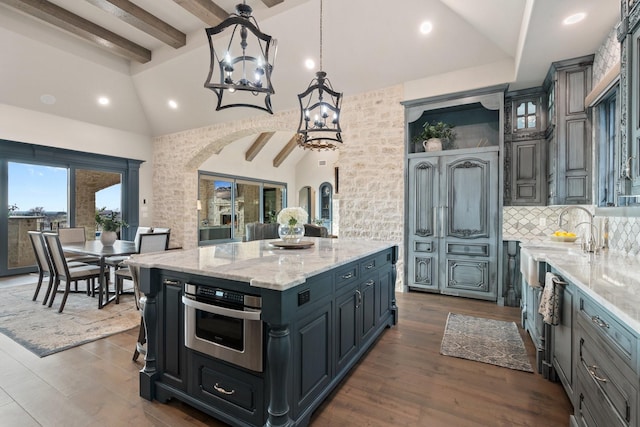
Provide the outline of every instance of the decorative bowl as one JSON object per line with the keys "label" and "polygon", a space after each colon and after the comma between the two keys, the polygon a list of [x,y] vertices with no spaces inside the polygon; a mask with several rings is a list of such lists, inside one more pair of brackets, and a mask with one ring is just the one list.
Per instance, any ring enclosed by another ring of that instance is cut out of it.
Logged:
{"label": "decorative bowl", "polygon": [[576,236],[561,236],[551,235],[550,237],[551,241],[558,242],[574,242],[576,241],[578,237]]}

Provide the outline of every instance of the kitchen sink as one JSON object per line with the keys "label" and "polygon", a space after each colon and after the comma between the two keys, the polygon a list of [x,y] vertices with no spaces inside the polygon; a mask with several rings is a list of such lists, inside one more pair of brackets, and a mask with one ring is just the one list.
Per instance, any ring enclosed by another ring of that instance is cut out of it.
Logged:
{"label": "kitchen sink", "polygon": [[538,287],[544,284],[546,270],[544,265],[548,257],[558,256],[562,256],[564,260],[570,260],[578,264],[590,261],[585,253],[580,250],[577,245],[557,244],[551,244],[549,245],[527,245],[521,249],[520,258],[520,270],[524,278],[529,286]]}

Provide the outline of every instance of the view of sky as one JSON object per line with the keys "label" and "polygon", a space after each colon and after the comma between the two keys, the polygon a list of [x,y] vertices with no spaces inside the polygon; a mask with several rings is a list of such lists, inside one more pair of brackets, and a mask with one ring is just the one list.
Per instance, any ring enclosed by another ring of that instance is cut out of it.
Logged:
{"label": "view of sky", "polygon": [[[8,199],[8,205],[17,205],[19,211],[28,211],[36,207],[43,207],[45,211],[67,211],[67,187],[68,173],[67,169],[46,166],[9,162],[8,169],[9,178]],[[120,185],[116,185],[96,193],[96,208],[105,207],[110,210],[120,210]]]}

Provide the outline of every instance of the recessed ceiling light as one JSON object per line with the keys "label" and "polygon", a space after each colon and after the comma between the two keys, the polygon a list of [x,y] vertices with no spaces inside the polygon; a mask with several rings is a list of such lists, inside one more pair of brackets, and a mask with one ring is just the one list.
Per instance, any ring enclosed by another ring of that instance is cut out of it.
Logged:
{"label": "recessed ceiling light", "polygon": [[98,98],[98,102],[99,104],[104,106],[109,105],[110,101],[109,98],[103,96]]}
{"label": "recessed ceiling light", "polygon": [[563,20],[563,24],[566,25],[571,25],[577,23],[581,21],[586,17],[586,13],[582,12],[581,12],[569,16]]}
{"label": "recessed ceiling light", "polygon": [[305,62],[305,66],[306,68],[311,70],[315,68],[315,62],[314,60],[309,58]]}
{"label": "recessed ceiling light", "polygon": [[420,32],[423,34],[428,34],[432,31],[433,27],[432,23],[429,21],[424,21],[420,26]]}
{"label": "recessed ceiling light", "polygon": [[40,101],[44,104],[48,105],[52,105],[56,103],[57,100],[56,100],[55,96],[54,96],[50,94],[44,94],[40,97]]}
{"label": "recessed ceiling light", "polygon": [[168,106],[172,109],[177,109],[178,107],[178,105],[176,101],[174,100],[169,100],[168,102]]}

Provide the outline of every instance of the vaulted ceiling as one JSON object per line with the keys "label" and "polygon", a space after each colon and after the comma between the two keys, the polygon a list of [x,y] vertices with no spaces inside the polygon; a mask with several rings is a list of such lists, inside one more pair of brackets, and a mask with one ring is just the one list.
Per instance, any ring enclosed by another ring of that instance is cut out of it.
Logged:
{"label": "vaulted ceiling", "polygon": [[[203,87],[210,63],[204,28],[215,25],[235,9],[236,0],[0,0],[0,103],[56,115],[146,135],[160,135],[265,113],[246,109],[214,112],[215,95]],[[484,67],[510,77],[496,83],[510,83],[512,90],[540,85],[551,62],[594,53],[617,22],[620,0],[370,0],[324,0],[323,66],[334,86],[346,96],[434,76],[463,76],[457,87],[474,88],[473,70]],[[297,107],[296,94],[304,91],[316,70],[305,69],[304,62],[309,56],[319,61],[319,0],[248,0],[261,29],[278,40],[278,53],[272,78],[276,93],[271,99],[276,112]],[[562,26],[562,19],[575,12],[586,12],[586,20],[572,26]],[[425,37],[417,29],[424,19],[433,22],[433,31]],[[108,108],[98,106],[95,99],[102,95],[112,99]],[[429,90],[435,95],[447,89],[435,86]],[[178,104],[177,110],[167,107],[170,98]]]}

